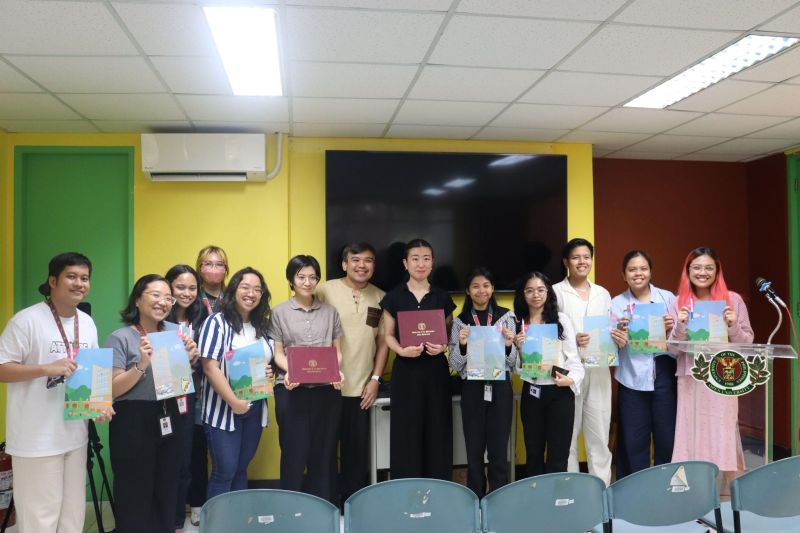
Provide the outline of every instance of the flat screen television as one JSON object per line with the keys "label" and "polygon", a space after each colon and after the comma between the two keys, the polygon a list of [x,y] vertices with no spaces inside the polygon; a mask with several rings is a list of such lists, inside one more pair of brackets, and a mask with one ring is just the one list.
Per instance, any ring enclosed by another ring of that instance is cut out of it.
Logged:
{"label": "flat screen television", "polygon": [[530,271],[541,270],[555,283],[563,277],[560,255],[567,236],[567,157],[561,155],[350,151],[326,151],[326,246],[328,279],[342,276],[341,253],[346,243],[367,241],[377,249],[376,270],[372,282],[386,291],[407,279],[402,264],[405,242],[420,237],[432,243],[435,262],[431,280],[437,286],[455,292],[463,292],[466,275],[476,266],[487,267],[496,278],[495,291],[513,291],[521,278]]}

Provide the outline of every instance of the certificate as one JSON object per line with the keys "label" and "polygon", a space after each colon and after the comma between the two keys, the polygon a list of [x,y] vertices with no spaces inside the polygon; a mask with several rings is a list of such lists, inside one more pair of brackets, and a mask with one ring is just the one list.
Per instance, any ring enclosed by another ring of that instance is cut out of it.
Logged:
{"label": "certificate", "polygon": [[583,331],[589,334],[590,338],[588,346],[579,349],[585,366],[590,367],[599,367],[618,366],[618,361],[617,356],[618,350],[611,335],[611,330],[613,326],[611,320],[608,316],[585,316],[583,319]]}
{"label": "certificate", "polygon": [[151,344],[152,348],[151,364],[157,400],[186,395],[194,392],[194,387],[189,359],[184,343],[180,338],[177,330],[149,333],[147,337]]}
{"label": "certificate", "polygon": [[505,340],[499,326],[469,326],[469,334],[467,344],[467,361],[466,374],[468,380],[504,380],[506,376],[505,365]]}
{"label": "certificate", "polygon": [[558,324],[550,324],[542,324],[522,325],[526,336],[521,348],[521,363],[520,374],[523,379],[549,378],[552,367],[557,364],[561,348],[561,343],[558,337]]}
{"label": "certificate", "polygon": [[399,335],[399,342],[402,347],[417,346],[425,342],[443,345],[447,344],[447,337],[444,313],[442,309],[429,310],[399,311],[397,314],[397,319]]}
{"label": "certificate", "polygon": [[629,353],[636,355],[648,355],[664,353],[666,349],[666,331],[663,317],[666,313],[666,306],[662,303],[655,303],[645,304],[630,304],[626,314],[630,318],[629,327]]}
{"label": "certificate", "polygon": [[328,384],[341,381],[336,347],[313,347],[293,346],[286,349],[289,377],[292,383],[309,384]]}
{"label": "certificate", "polygon": [[273,392],[271,380],[267,380],[266,367],[269,360],[266,355],[264,341],[260,340],[255,343],[234,349],[227,358],[226,365],[229,383],[236,397],[250,401],[271,397]]}
{"label": "certificate", "polygon": [[690,316],[687,326],[687,334],[688,340],[693,341],[728,342],[728,337],[727,326],[723,318],[724,309],[727,304],[723,299],[719,301],[694,301],[690,307]]}
{"label": "certificate", "polygon": [[113,350],[109,348],[100,348],[96,349],[79,349],[75,361],[77,368],[73,374],[65,380],[65,401],[64,420],[88,419],[97,417],[111,410],[112,400],[111,382]]}

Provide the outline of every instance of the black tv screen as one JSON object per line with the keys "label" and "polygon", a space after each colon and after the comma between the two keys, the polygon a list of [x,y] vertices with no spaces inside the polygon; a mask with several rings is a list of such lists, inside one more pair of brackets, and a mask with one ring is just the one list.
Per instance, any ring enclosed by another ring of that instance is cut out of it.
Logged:
{"label": "black tv screen", "polygon": [[563,155],[326,151],[326,227],[327,279],[342,277],[341,252],[346,243],[367,241],[377,249],[376,270],[372,282],[386,291],[407,279],[402,264],[405,242],[420,237],[430,242],[434,249],[434,269],[431,280],[437,286],[452,291],[463,292],[466,275],[476,266],[485,266],[496,276],[496,291],[512,291],[527,272],[538,270],[544,272],[554,283],[564,277],[559,254],[567,236],[567,158]]}

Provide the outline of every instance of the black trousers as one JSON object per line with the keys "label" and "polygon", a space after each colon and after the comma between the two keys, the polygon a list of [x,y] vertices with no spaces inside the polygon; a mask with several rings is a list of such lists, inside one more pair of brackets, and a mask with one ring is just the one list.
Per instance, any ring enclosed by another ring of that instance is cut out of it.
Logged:
{"label": "black trousers", "polygon": [[524,381],[520,410],[526,450],[526,476],[533,476],[545,473],[566,472],[572,436],[575,407],[575,395],[569,387],[559,387],[555,385],[539,385],[540,397],[536,398],[530,394],[531,384]]}
{"label": "black trousers", "polygon": [[[182,425],[178,419],[177,405],[174,399],[160,401],[123,400],[113,403],[116,414],[110,423],[109,432],[110,458],[114,475],[113,490],[116,509],[116,532],[121,533],[173,533],[175,529],[175,515],[179,481],[180,457],[183,446]],[[172,422],[173,434],[167,437],[161,437],[160,419],[164,417],[164,406]]]}
{"label": "black trousers", "polygon": [[[513,410],[513,393],[510,381],[480,381],[463,380],[461,396],[461,415],[468,462],[467,485],[480,499],[486,494],[508,483],[509,477],[508,444],[511,429]],[[484,472],[484,452],[488,452],[488,492],[487,489],[487,477]],[[484,400],[484,387],[491,386],[491,401]]]}
{"label": "black trousers", "polygon": [[369,429],[370,425],[369,410],[360,409],[361,397],[343,397],[342,401],[340,433],[339,437],[340,475],[340,494],[343,501],[368,484],[369,474]]}
{"label": "black trousers", "polygon": [[188,488],[187,500],[190,507],[202,507],[206,500],[208,480],[209,475],[208,468],[208,448],[205,430],[203,425],[194,424],[192,429],[193,435],[190,465],[190,482]]}
{"label": "black trousers", "polygon": [[396,357],[393,364],[391,385],[390,438],[390,466],[392,479],[422,477],[452,480],[452,396],[450,388],[449,367],[444,355],[431,356],[424,354],[417,358]]}
{"label": "black trousers", "polygon": [[275,385],[276,416],[279,427],[279,442],[281,450],[280,471],[280,485],[282,489],[304,492],[323,498],[335,504],[337,468],[337,459],[336,455],[341,413],[341,393],[332,386],[306,387],[301,386],[289,391],[282,385]]}
{"label": "black trousers", "polygon": [[[618,391],[619,434],[622,440],[629,470],[625,473],[633,473],[650,467],[651,436],[654,449],[654,465],[671,463],[675,431],[677,400],[676,360],[667,355],[661,355],[655,358],[655,378],[653,391],[640,391],[628,388],[620,383]],[[624,477],[618,474],[617,479]]]}

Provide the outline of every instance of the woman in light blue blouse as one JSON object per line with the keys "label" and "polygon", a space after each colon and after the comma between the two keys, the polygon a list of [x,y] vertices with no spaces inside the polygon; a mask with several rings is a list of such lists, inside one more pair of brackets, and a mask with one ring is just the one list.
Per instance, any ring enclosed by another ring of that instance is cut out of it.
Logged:
{"label": "woman in light blue blouse", "polygon": [[[654,465],[665,464],[671,461],[675,430],[677,398],[676,377],[676,360],[665,349],[656,353],[643,353],[643,348],[632,346],[630,331],[628,343],[619,351],[619,365],[614,375],[619,384],[618,395],[619,443],[617,462],[617,478],[650,467],[651,447],[651,437],[654,445]],[[624,256],[622,264],[623,277],[629,288],[611,300],[612,313],[626,326],[636,313],[636,307],[645,304],[663,304],[663,319],[667,337],[675,322],[667,312],[673,305],[676,297],[670,292],[651,285],[652,261],[646,251],[632,250]]]}

